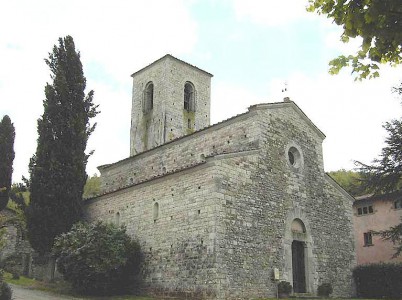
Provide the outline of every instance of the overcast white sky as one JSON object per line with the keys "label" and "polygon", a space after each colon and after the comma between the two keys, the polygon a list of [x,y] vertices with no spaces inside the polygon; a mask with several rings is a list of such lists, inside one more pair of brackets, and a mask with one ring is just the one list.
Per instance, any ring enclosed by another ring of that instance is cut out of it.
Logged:
{"label": "overcast white sky", "polygon": [[402,115],[400,100],[390,90],[402,80],[402,68],[383,68],[379,79],[355,83],[349,69],[336,76],[328,76],[328,61],[341,53],[351,54],[356,48],[358,41],[346,45],[339,42],[341,29],[325,18],[305,11],[308,0],[166,0],[162,1],[118,0],[72,0],[66,1],[44,0],[14,0],[3,2],[0,14],[0,118],[6,114],[10,116],[16,129],[14,172],[14,181],[20,181],[21,175],[27,176],[29,159],[36,151],[37,120],[43,112],[44,87],[50,73],[44,61],[59,37],[72,35],[79,50],[87,79],[87,88],[95,90],[95,102],[100,105],[101,114],[96,117],[98,127],[90,139],[88,150],[95,150],[95,154],[90,158],[87,171],[90,175],[96,172],[96,166],[116,161],[128,157],[131,99],[131,74],[144,66],[169,53],[213,74],[211,115],[213,124],[247,110],[254,103],[283,101],[281,90],[286,80],[291,98],[327,136],[324,145],[325,170],[352,169],[354,160],[369,162],[380,153],[385,135],[382,123]]}

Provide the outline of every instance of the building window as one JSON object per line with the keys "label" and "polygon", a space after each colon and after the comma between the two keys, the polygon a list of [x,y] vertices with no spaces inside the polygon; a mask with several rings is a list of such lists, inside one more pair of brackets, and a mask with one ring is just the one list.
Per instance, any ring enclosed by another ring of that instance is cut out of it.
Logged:
{"label": "building window", "polygon": [[184,108],[186,111],[193,112],[195,111],[195,89],[191,82],[186,82],[184,88]]}
{"label": "building window", "polygon": [[402,209],[402,197],[401,199],[397,199],[399,200],[394,201],[394,209]]}
{"label": "building window", "polygon": [[287,153],[287,159],[289,164],[296,169],[302,166],[303,161],[302,160],[302,155],[300,150],[294,146],[292,146],[288,148]]}
{"label": "building window", "polygon": [[158,219],[159,215],[159,205],[156,201],[156,203],[154,203],[153,208],[153,219],[155,223],[157,219]]}
{"label": "building window", "polygon": [[118,211],[115,216],[115,224],[118,226],[120,226],[120,214]]}
{"label": "building window", "polygon": [[370,214],[374,213],[373,208],[373,207],[371,204],[370,206],[366,206],[357,208],[358,215],[363,215]]}
{"label": "building window", "polygon": [[144,91],[143,100],[143,112],[145,113],[149,113],[153,108],[154,87],[154,86],[152,82],[148,82],[146,86]]}
{"label": "building window", "polygon": [[365,233],[364,234],[364,246],[373,246],[372,239],[372,234],[371,232],[367,232]]}

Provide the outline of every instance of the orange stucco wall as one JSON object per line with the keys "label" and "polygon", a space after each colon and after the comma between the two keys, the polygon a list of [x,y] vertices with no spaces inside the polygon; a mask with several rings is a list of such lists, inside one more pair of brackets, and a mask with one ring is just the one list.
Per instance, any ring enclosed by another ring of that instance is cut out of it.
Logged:
{"label": "orange stucco wall", "polygon": [[[391,242],[382,240],[379,236],[373,236],[372,241],[373,246],[364,246],[364,233],[373,230],[378,231],[387,229],[400,223],[402,214],[402,209],[394,209],[394,200],[389,200],[378,199],[370,202],[366,200],[357,200],[354,204],[354,225],[356,245],[357,264],[363,264],[383,262],[402,262],[402,255],[396,258],[392,258],[394,251],[393,245]],[[373,214],[358,215],[356,208],[371,205],[373,206]]]}

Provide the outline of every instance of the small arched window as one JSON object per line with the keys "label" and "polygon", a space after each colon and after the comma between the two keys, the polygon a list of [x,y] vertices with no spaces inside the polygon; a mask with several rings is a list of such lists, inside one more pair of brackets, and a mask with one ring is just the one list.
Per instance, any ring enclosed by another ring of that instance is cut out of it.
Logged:
{"label": "small arched window", "polygon": [[193,112],[195,111],[195,104],[196,94],[195,89],[192,83],[188,82],[186,82],[184,88],[184,108],[186,111]]}
{"label": "small arched window", "polygon": [[153,108],[154,87],[154,86],[152,82],[148,82],[145,88],[143,98],[143,112],[146,113],[150,112]]}
{"label": "small arched window", "polygon": [[153,218],[154,222],[158,219],[159,215],[159,205],[156,201],[156,203],[154,203],[153,208]]}
{"label": "small arched window", "polygon": [[118,227],[120,224],[120,214],[118,211],[115,216],[115,223]]}

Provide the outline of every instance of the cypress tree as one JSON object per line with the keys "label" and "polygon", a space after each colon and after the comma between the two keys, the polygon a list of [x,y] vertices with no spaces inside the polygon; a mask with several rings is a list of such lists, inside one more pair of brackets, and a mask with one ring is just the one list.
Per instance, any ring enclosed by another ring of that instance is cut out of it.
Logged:
{"label": "cypress tree", "polygon": [[12,182],[13,162],[15,155],[14,149],[15,129],[8,115],[5,115],[0,123],[0,210],[3,210],[7,205]]}
{"label": "cypress tree", "polygon": [[54,45],[53,50],[45,61],[51,72],[52,84],[47,83],[45,87],[44,113],[38,121],[38,137],[36,154],[32,158],[30,164],[30,204],[26,211],[28,236],[33,248],[41,254],[50,253],[55,236],[70,230],[73,224],[80,220],[82,216],[82,195],[87,176],[85,169],[89,155],[85,153],[88,138],[95,128],[96,124],[91,125],[89,120],[98,114],[97,107],[93,102],[93,90],[85,95],[86,81],[84,76],[80,59],[80,53],[75,50],[74,40],[71,36],[59,39],[58,46]]}

